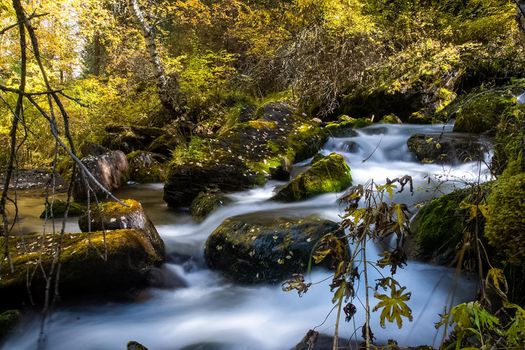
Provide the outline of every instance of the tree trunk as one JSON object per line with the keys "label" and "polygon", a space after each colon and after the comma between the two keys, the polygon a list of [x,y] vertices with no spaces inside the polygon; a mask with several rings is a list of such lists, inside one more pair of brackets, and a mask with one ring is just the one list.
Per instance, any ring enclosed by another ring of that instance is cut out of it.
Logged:
{"label": "tree trunk", "polygon": [[176,95],[179,91],[173,91],[170,93],[169,88],[178,88],[177,82],[168,84],[169,80],[165,72],[155,41],[155,35],[154,28],[150,25],[145,17],[144,12],[137,0],[129,0],[129,4],[133,14],[139,26],[145,40],[150,60],[155,72],[155,77],[157,82],[157,86],[159,97],[163,105],[168,109],[175,111],[179,110],[179,107],[176,102],[176,98],[171,97]]}
{"label": "tree trunk", "polygon": [[517,6],[517,12],[516,19],[518,23],[519,29],[523,37],[524,36],[525,38],[525,0],[514,0]]}

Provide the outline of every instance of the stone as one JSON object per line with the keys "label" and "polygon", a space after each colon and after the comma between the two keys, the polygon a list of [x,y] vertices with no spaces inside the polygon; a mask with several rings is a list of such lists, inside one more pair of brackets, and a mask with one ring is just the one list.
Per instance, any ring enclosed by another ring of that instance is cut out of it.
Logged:
{"label": "stone", "polygon": [[217,191],[206,191],[200,193],[193,201],[190,208],[191,215],[198,221],[202,221],[214,211],[225,205],[226,205],[232,202],[230,199],[223,194]]}

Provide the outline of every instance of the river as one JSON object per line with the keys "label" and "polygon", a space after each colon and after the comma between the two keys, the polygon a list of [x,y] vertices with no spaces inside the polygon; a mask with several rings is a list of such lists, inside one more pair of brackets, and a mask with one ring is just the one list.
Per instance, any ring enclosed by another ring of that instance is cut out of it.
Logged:
{"label": "river", "polygon": [[[265,350],[290,349],[304,336],[307,330],[315,327],[321,333],[330,334],[334,332],[335,312],[327,317],[332,307],[327,271],[317,270],[309,278],[313,282],[326,280],[315,285],[303,296],[283,292],[279,286],[239,286],[226,280],[218,273],[205,269],[202,256],[205,240],[224,219],[232,216],[250,213],[277,212],[281,215],[300,216],[314,214],[337,221],[342,212],[337,200],[341,194],[325,194],[304,202],[286,204],[269,201],[275,188],[284,183],[272,181],[261,188],[230,194],[233,202],[217,211],[200,224],[195,223],[187,213],[168,209],[162,199],[162,184],[130,185],[118,192],[119,198],[131,198],[140,200],[165,242],[168,255],[173,256],[180,254],[192,256],[192,263],[168,263],[163,267],[186,282],[186,287],[147,290],[147,297],[132,303],[102,303],[60,308],[48,319],[46,337],[42,349],[73,349],[77,350],[124,349],[128,340],[136,340],[152,350],[197,349],[258,349]],[[407,174],[413,176],[416,192],[412,195],[407,192],[397,195],[395,200],[413,206],[442,192],[446,193],[480,177],[482,182],[488,180],[490,175],[485,166],[476,162],[452,166],[417,163],[405,145],[409,136],[415,133],[452,132],[452,125],[377,125],[356,131],[357,135],[329,139],[321,152],[325,154],[337,152],[343,155],[352,169],[353,184],[364,183],[371,179],[383,184],[387,177],[394,178]],[[441,337],[433,326],[452,297],[454,303],[474,299],[477,285],[468,275],[457,276],[453,269],[409,260],[408,267],[398,271],[397,279],[413,293],[409,302],[414,318],[413,322],[405,322],[400,331],[395,324],[387,324],[386,329],[380,329],[377,312],[372,314],[373,333],[380,342],[395,338],[403,347],[430,344],[438,345]],[[39,316],[35,315],[27,317],[1,349],[36,349],[39,332]],[[24,219],[20,225],[20,231],[42,230],[43,222],[35,217],[43,208],[42,199],[21,198],[20,207]],[[341,337],[356,339],[360,334],[364,310],[359,308],[353,322],[342,324]],[[67,223],[68,230],[79,231],[74,219]],[[309,163],[305,161],[296,165],[297,170]],[[361,300],[365,294],[362,286],[358,291]],[[374,258],[378,251],[371,250],[369,258]]]}

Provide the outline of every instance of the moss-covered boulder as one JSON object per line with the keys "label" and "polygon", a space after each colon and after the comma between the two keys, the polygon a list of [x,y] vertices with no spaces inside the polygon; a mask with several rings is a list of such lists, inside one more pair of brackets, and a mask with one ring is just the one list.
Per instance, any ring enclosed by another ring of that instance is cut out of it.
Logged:
{"label": "moss-covered boulder", "polygon": [[[14,268],[14,273],[9,267],[7,261],[3,260],[1,264],[0,292],[4,299],[0,302],[26,302],[30,299],[27,291],[29,278],[33,301],[41,301],[44,294],[46,281],[43,271],[48,275],[54,260],[55,254],[60,244],[60,277],[59,282],[60,296],[73,296],[111,292],[127,292],[131,288],[144,286],[147,282],[148,273],[151,268],[160,264],[165,260],[158,253],[148,234],[140,230],[127,229],[103,232],[65,234],[62,238],[58,235],[49,235],[33,234],[9,238],[11,260]],[[53,296],[55,284],[51,284],[50,292]],[[3,247],[4,241],[1,237],[0,242]]]}
{"label": "moss-covered boulder", "polygon": [[525,173],[513,171],[514,169],[509,168],[504,173],[496,182],[488,201],[489,209],[489,214],[485,230],[485,234],[489,242],[502,256],[502,260],[512,265],[519,266],[525,266]]}
{"label": "moss-covered boulder", "polygon": [[[40,217],[41,219],[48,218],[48,219],[55,218],[59,218],[64,217],[67,205],[66,201],[55,199],[56,200],[46,202],[44,211],[41,213]],[[74,202],[71,202],[68,211],[68,217],[75,217],[83,215],[86,212],[87,208],[82,204]]]}
{"label": "moss-covered boulder", "polygon": [[[97,156],[91,156],[80,159],[84,165],[90,172],[98,182],[108,190],[111,191],[118,189],[126,182],[128,177],[129,165],[125,154],[120,151],[113,151]],[[82,202],[87,198],[89,190],[102,197],[106,197],[106,193],[90,178],[82,172],[78,171],[75,178],[74,185],[73,194],[75,201]]]}
{"label": "moss-covered boulder", "polygon": [[361,128],[371,125],[373,123],[367,118],[360,118],[358,119],[350,117],[346,115],[343,115],[338,118],[338,121],[332,122],[327,123],[324,127],[325,132],[332,137],[347,137],[356,136],[357,134],[355,130]]}
{"label": "moss-covered boulder", "polygon": [[336,153],[333,153],[320,159],[313,163],[311,167],[296,177],[288,184],[279,190],[273,199],[281,201],[297,201],[306,199],[323,193],[338,192],[342,191],[352,184],[352,180],[349,167],[342,156]]}
{"label": "moss-covered boulder", "polygon": [[10,310],[0,313],[0,342],[11,332],[19,321],[21,317],[21,313],[17,310]]}
{"label": "moss-covered boulder", "polygon": [[489,149],[489,141],[484,139],[466,134],[455,134],[416,134],[410,137],[407,143],[410,152],[412,152],[420,162],[427,163],[452,164],[483,160]]}
{"label": "moss-covered boulder", "polygon": [[454,131],[458,132],[479,133],[485,133],[494,134],[503,114],[510,108],[516,107],[517,103],[515,98],[510,90],[505,87],[500,89],[484,90],[477,90],[469,94],[459,97],[442,111],[440,115],[452,118],[455,118]]}
{"label": "moss-covered boulder", "polygon": [[172,207],[189,207],[198,194],[209,188],[216,188],[223,192],[237,191],[262,184],[273,176],[282,178],[290,169],[293,163],[304,160],[315,155],[325,142],[326,136],[317,123],[298,113],[291,105],[282,102],[267,104],[256,113],[257,119],[235,124],[232,128],[226,129],[216,138],[203,138],[193,137],[188,145],[180,146],[173,152],[173,158],[169,165],[168,178],[164,190],[164,200]]}
{"label": "moss-covered boulder", "polygon": [[230,198],[221,193],[217,191],[207,191],[205,192],[201,192],[193,201],[190,207],[191,214],[195,220],[200,221],[204,220],[209,214],[223,206],[228,204],[232,202]]}
{"label": "moss-covered boulder", "polygon": [[211,234],[206,243],[205,250],[205,258],[209,267],[222,272],[235,281],[245,283],[268,282],[277,282],[290,276],[294,273],[301,273],[306,271],[314,246],[324,235],[339,230],[339,225],[337,223],[312,217],[301,219],[279,217],[272,213],[259,213],[248,215],[233,217],[226,220]]}
{"label": "moss-covered boulder", "polygon": [[[470,220],[471,211],[469,205],[483,201],[487,196],[491,189],[491,183],[487,183],[479,187],[460,189],[432,200],[421,208],[412,221],[410,227],[412,235],[411,239],[415,247],[414,251],[410,254],[424,260],[446,265],[452,264],[468,233],[472,229],[471,225],[475,225],[475,220]],[[484,225],[484,219],[482,215],[478,215],[478,226],[481,237]]]}
{"label": "moss-covered boulder", "polygon": [[79,226],[82,232],[109,230],[130,229],[140,230],[148,239],[155,250],[156,255],[163,257],[165,253],[164,244],[155,227],[144,211],[141,204],[134,200],[123,200],[124,205],[117,202],[108,202],[99,204],[90,209],[88,213],[79,218]]}
{"label": "moss-covered boulder", "polygon": [[163,182],[165,179],[165,173],[163,167],[160,161],[164,158],[162,156],[150,152],[140,151],[136,151],[127,155],[129,166],[129,179],[139,183],[148,183]]}

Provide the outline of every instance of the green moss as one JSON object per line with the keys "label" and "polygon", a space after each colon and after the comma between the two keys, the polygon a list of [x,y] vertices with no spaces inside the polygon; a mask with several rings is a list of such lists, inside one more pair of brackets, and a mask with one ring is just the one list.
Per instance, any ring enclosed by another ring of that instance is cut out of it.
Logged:
{"label": "green moss", "polygon": [[[45,208],[43,212],[41,213],[40,218],[42,219],[47,218],[59,218],[64,216],[67,204],[67,202],[60,200],[56,199],[52,202],[46,202]],[[68,217],[72,217],[79,216],[83,215],[87,209],[84,205],[75,202],[71,202],[68,213]]]}
{"label": "green moss", "polygon": [[142,210],[142,205],[138,201],[130,199],[121,200],[125,205],[120,204],[119,202],[113,201],[102,203],[96,206],[92,211],[95,213],[99,213],[104,214],[107,216],[125,215],[134,212],[138,210]]}
{"label": "green moss", "polygon": [[386,124],[402,124],[402,122],[400,118],[394,114],[388,114],[382,118],[380,122]]}
{"label": "green moss", "polygon": [[286,153],[288,160],[293,163],[305,160],[315,155],[325,142],[327,137],[325,132],[316,124],[310,123],[302,123],[295,127],[287,139],[286,148],[287,149]]}
{"label": "green moss", "polygon": [[255,120],[253,120],[248,122],[248,125],[254,128],[259,130],[270,129],[275,129],[277,126],[275,122],[271,121],[267,121],[259,119]]}
{"label": "green moss", "polygon": [[503,260],[513,265],[524,265],[525,253],[525,173],[520,173],[516,174],[516,168],[507,171],[498,179],[488,200],[489,210],[489,215],[485,230],[485,234],[492,246],[503,255]]}
{"label": "green moss", "polygon": [[333,153],[314,163],[311,168],[307,170],[298,176],[278,192],[274,199],[286,201],[296,201],[306,199],[322,193],[339,192],[351,185],[352,180],[349,168],[341,155]]}

